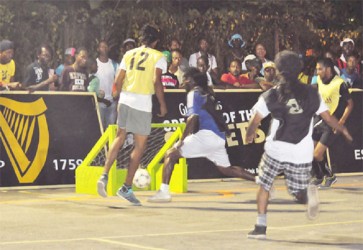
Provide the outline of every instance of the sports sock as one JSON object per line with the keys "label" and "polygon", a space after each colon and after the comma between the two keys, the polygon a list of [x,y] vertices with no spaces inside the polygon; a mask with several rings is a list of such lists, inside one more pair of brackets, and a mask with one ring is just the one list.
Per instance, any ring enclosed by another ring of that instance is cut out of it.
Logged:
{"label": "sports sock", "polygon": [[104,173],[103,172],[102,177],[105,177],[107,180],[108,176],[108,173]]}
{"label": "sports sock", "polygon": [[256,224],[262,226],[266,226],[267,224],[267,218],[266,214],[258,214]]}
{"label": "sports sock", "polygon": [[167,184],[162,183],[160,187],[160,189],[162,192],[169,193],[169,185]]}
{"label": "sports sock", "polygon": [[324,173],[320,166],[320,162],[319,162],[315,160],[313,160],[312,167],[312,176],[314,176],[318,179],[323,179],[324,175]]}
{"label": "sports sock", "polygon": [[322,167],[324,174],[325,172],[325,176],[332,177],[333,175],[333,173],[331,169],[328,164],[328,163],[325,159],[322,161],[318,163],[321,164],[321,169]]}
{"label": "sports sock", "polygon": [[132,190],[132,186],[130,186],[125,184],[123,185],[121,190],[123,190],[121,191],[125,193],[128,192],[131,188]]}

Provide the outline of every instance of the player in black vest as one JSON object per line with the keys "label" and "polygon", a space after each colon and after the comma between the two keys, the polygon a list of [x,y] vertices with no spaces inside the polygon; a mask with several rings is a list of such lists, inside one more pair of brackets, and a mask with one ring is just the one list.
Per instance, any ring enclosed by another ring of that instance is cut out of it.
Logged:
{"label": "player in black vest", "polygon": [[270,126],[270,134],[266,137],[265,150],[260,163],[259,182],[260,188],[257,195],[257,199],[258,215],[255,229],[248,234],[248,238],[265,238],[267,225],[266,220],[269,192],[276,176],[282,173],[284,173],[289,193],[301,203],[308,203],[308,209],[307,214],[310,219],[314,219],[317,215],[319,210],[319,202],[318,198],[317,187],[313,185],[309,185],[310,174],[312,163],[314,146],[312,138],[313,122],[313,118],[314,114],[321,115],[324,120],[332,127],[347,137],[347,139],[352,139],[346,128],[338,123],[337,119],[330,115],[328,109],[315,89],[308,85],[305,85],[299,82],[298,77],[302,67],[301,61],[296,53],[289,51],[283,51],[276,55],[275,62],[278,72],[279,84],[261,95],[258,101],[253,108],[254,114],[247,129],[246,139],[247,143],[252,143],[254,139],[256,130],[263,118],[270,114],[272,118]]}

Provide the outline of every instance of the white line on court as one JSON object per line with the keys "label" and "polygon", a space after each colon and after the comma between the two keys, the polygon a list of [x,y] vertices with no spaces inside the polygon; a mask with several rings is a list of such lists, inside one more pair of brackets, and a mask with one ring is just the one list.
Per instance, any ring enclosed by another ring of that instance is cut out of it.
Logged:
{"label": "white line on court", "polygon": [[110,243],[112,244],[125,246],[130,247],[142,249],[153,250],[167,250],[162,248],[157,248],[144,246],[122,242],[109,240],[105,239],[97,238],[93,238],[90,240],[94,240],[100,242]]}
{"label": "white line on court", "polygon": [[[0,242],[0,246],[8,245],[27,244],[50,243],[57,243],[79,241],[85,241],[94,240],[107,242],[109,238],[110,239],[135,238],[149,237],[170,236],[176,236],[194,234],[218,233],[221,232],[237,232],[250,231],[251,228],[245,228],[241,229],[237,229],[215,230],[191,231],[184,232],[180,232],[153,234],[126,235],[122,236],[119,235],[115,236],[95,237],[81,238],[59,239],[37,240],[12,241],[4,242]],[[295,228],[323,227],[325,226],[336,225],[363,223],[363,220],[350,220],[352,221],[334,222],[318,223],[314,224],[302,225],[297,225],[281,227],[269,227],[270,230],[287,230]],[[147,249],[162,250],[157,248],[148,248],[143,246],[139,246],[139,248]],[[109,243],[116,243],[116,241],[109,241]],[[127,243],[119,243],[122,244],[129,244]]]}

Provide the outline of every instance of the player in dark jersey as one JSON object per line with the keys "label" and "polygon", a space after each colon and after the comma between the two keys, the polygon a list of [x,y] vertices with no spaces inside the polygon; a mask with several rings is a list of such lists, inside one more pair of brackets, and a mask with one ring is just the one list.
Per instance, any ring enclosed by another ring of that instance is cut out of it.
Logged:
{"label": "player in dark jersey", "polygon": [[274,180],[277,175],[284,173],[289,193],[295,197],[302,204],[308,203],[308,217],[312,219],[317,216],[319,209],[319,203],[317,187],[313,185],[309,185],[310,174],[313,157],[314,144],[312,139],[313,121],[314,114],[318,114],[326,121],[329,126],[342,133],[350,140],[351,136],[345,127],[339,123],[335,117],[331,116],[326,106],[315,89],[308,85],[305,85],[299,82],[298,76],[301,71],[301,61],[296,53],[289,51],[282,51],[276,55],[275,62],[278,73],[279,81],[278,85],[263,93],[253,108],[254,114],[247,129],[246,140],[247,143],[252,143],[254,139],[256,130],[263,118],[270,114],[272,118],[270,126],[270,134],[266,137],[265,152],[262,157],[259,167],[259,181],[260,187],[257,196],[257,204],[258,214],[255,229],[248,234],[248,238],[254,238],[261,239],[266,238],[266,217],[269,195],[269,191]]}

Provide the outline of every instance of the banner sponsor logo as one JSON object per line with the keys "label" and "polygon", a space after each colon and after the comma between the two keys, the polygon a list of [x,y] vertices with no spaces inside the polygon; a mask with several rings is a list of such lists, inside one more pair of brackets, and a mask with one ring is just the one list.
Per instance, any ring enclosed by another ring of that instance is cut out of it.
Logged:
{"label": "banner sponsor logo", "polygon": [[[21,102],[0,96],[0,106],[2,106],[2,112],[0,112],[0,137],[19,183],[33,183],[37,178],[45,164],[49,147],[49,131],[45,111],[48,109],[42,97],[32,102]],[[5,163],[1,160],[0,167],[4,167]]]}

